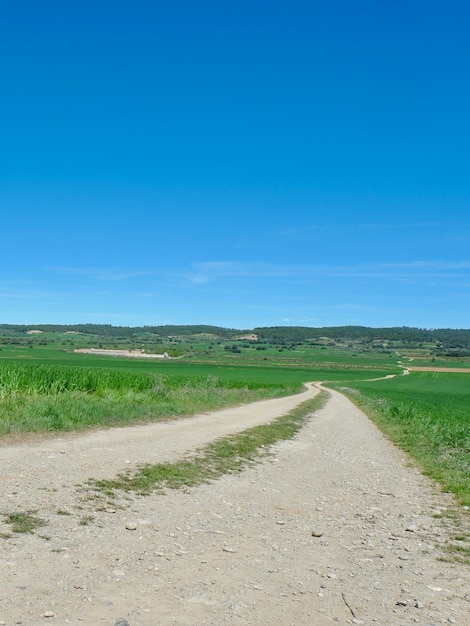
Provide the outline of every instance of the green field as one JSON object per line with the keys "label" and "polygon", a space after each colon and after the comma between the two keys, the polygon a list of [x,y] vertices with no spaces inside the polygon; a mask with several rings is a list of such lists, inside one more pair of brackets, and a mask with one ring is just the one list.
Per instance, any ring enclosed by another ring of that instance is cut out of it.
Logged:
{"label": "green field", "polygon": [[279,384],[271,382],[232,379],[228,377],[223,381],[213,374],[201,373],[193,370],[185,375],[123,367],[94,367],[92,358],[86,366],[54,365],[36,364],[32,362],[3,361],[0,368],[0,434],[5,435],[31,432],[76,430],[88,427],[121,425],[177,417],[268,397],[275,397],[299,391],[299,384]]}
{"label": "green field", "polygon": [[[353,381],[364,377],[363,370],[324,369],[245,365],[241,363],[226,365],[220,364],[173,362],[153,362],[82,355],[82,365],[62,364],[61,358],[53,359],[52,350],[49,359],[5,359],[0,362],[0,435],[34,432],[67,431],[90,427],[119,425],[185,416],[226,406],[300,392],[303,383],[312,380],[330,380]],[[380,374],[379,370],[367,370],[367,376]]]}
{"label": "green field", "polygon": [[[235,404],[300,392],[304,381],[323,381],[339,389],[362,407],[388,436],[417,460],[425,472],[440,481],[445,489],[454,492],[463,504],[470,505],[470,375],[457,373],[413,372],[406,376],[401,375],[404,365],[470,368],[470,331],[423,331],[416,329],[363,329],[359,327],[328,329],[277,328],[257,329],[258,339],[254,341],[236,331],[211,327],[164,327],[137,329],[89,326],[75,328],[45,327],[32,333],[25,327],[2,327],[0,335],[0,433],[3,437],[34,432],[57,432],[176,418]],[[147,353],[168,353],[172,358],[155,360],[123,358],[76,353],[73,349],[85,347],[132,350],[140,349]],[[387,380],[368,381],[391,374],[397,375]]]}

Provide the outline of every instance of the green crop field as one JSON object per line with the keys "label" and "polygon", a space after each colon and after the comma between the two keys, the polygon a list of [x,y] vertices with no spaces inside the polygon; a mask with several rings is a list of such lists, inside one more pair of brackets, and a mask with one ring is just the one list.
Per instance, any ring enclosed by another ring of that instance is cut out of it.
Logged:
{"label": "green crop field", "polygon": [[213,373],[188,371],[186,375],[121,367],[94,367],[92,358],[87,366],[49,365],[31,362],[3,361],[0,368],[0,434],[52,431],[66,431],[95,426],[121,425],[139,421],[153,421],[183,416],[239,403],[294,393],[301,388],[298,384],[233,379],[227,376],[224,382]]}
{"label": "green crop field", "polygon": [[[314,380],[338,380],[349,382],[365,377],[364,370],[303,368],[246,365],[242,363],[220,364],[173,362],[153,362],[82,355],[81,365],[63,364],[60,358],[54,360],[50,351],[51,359],[5,359],[0,362],[0,434],[52,431],[67,431],[96,426],[122,425],[140,421],[152,421],[183,416],[244,402],[296,393],[301,390],[303,382]],[[367,370],[367,376],[381,375],[379,370]]]}

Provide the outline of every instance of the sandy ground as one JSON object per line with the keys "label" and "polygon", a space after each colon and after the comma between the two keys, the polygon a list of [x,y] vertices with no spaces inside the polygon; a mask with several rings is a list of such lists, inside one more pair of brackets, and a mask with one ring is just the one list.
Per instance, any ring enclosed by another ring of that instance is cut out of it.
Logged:
{"label": "sandy ground", "polygon": [[[312,385],[304,394],[287,399],[269,401],[164,424],[112,430],[0,448],[1,513],[33,510],[48,523],[33,534],[18,534],[0,540],[0,624],[31,626],[42,624],[113,624],[122,617],[132,626],[251,624],[307,625],[340,624],[470,624],[470,568],[441,561],[450,529],[437,515],[455,509],[450,495],[442,494],[407,461],[351,402],[334,391],[325,407],[313,415],[308,425],[293,440],[276,445],[270,458],[242,472],[187,491],[120,499],[115,505],[89,501],[79,486],[89,478],[111,477],[140,463],[177,459],[214,438],[270,420],[316,392]],[[11,527],[2,521],[0,533],[8,533]]]}

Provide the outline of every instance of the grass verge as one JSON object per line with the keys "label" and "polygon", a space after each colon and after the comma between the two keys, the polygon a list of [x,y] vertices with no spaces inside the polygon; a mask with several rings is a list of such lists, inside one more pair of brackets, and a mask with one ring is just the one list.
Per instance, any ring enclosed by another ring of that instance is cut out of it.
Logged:
{"label": "grass verge", "polygon": [[132,492],[142,495],[147,495],[152,492],[194,486],[214,480],[225,474],[241,470],[245,467],[270,454],[270,446],[280,441],[292,438],[304,424],[313,411],[320,409],[326,401],[328,393],[322,392],[313,399],[303,403],[291,412],[267,424],[254,427],[239,433],[215,440],[197,451],[193,457],[172,463],[164,463],[153,465],[145,465],[133,473],[119,474],[114,480],[88,480],[88,488],[114,498],[117,491]]}

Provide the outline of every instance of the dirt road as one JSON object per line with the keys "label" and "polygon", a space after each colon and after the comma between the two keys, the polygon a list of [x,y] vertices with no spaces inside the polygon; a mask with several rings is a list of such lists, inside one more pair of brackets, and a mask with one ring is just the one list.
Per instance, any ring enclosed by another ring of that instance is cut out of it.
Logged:
{"label": "dirt road", "polygon": [[[341,395],[333,392],[325,408],[317,412],[296,439],[276,445],[271,458],[240,473],[188,491],[123,499],[117,505],[90,502],[76,486],[91,478],[110,477],[138,464],[178,458],[213,438],[269,420],[316,392],[312,386],[304,395],[278,401],[270,401],[165,424],[122,429],[0,448],[1,513],[32,511],[48,523],[33,534],[18,534],[0,540],[0,624],[34,626],[41,624],[112,625],[122,616],[133,626],[225,624],[248,625],[405,624],[470,624],[470,568],[440,561],[449,531],[443,521],[435,516],[453,508],[451,496],[440,494],[377,430],[362,413]],[[11,526],[0,522],[0,533],[8,533]]]}

